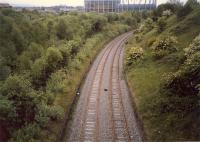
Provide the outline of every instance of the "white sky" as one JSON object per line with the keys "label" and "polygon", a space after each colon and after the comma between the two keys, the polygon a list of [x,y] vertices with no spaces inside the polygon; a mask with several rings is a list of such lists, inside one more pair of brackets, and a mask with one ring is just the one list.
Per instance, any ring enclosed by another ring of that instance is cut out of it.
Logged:
{"label": "white sky", "polygon": [[[83,6],[84,2],[84,0],[0,0],[0,3],[8,3],[12,5],[24,5],[39,6],[47,6],[60,5],[64,5],[79,6]],[[158,4],[164,3],[168,0],[157,0]]]}

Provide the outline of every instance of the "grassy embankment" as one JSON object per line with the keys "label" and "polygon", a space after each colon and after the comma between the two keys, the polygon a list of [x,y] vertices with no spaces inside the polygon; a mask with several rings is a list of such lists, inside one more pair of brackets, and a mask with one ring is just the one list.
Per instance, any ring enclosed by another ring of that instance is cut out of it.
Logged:
{"label": "grassy embankment", "polygon": [[[188,15],[181,20],[178,20],[175,15],[170,16],[169,18],[165,18],[166,24],[167,24],[165,28],[161,33],[157,32],[157,28],[155,24],[153,29],[147,32],[140,33],[140,32],[135,33],[127,46],[126,51],[126,58],[127,58],[130,47],[142,47],[144,53],[143,58],[138,62],[130,66],[128,64],[126,67],[126,74],[130,88],[133,93],[133,96],[140,116],[144,124],[144,128],[147,135],[147,142],[158,142],[178,140],[200,140],[198,124],[198,115],[190,112],[181,116],[176,112],[180,111],[177,109],[183,109],[182,112],[184,112],[184,108],[175,107],[174,110],[170,110],[170,108],[174,102],[177,106],[182,103],[186,102],[188,101],[180,98],[180,102],[173,100],[177,98],[175,98],[166,96],[162,91],[162,85],[165,81],[164,76],[168,73],[177,71],[180,67],[184,60],[184,53],[183,49],[189,46],[193,39],[199,34],[200,30],[200,24],[199,20],[200,16],[200,10],[198,9],[193,11]],[[169,34],[177,37],[178,43],[176,46],[178,50],[175,52],[158,59],[155,59],[152,50],[153,45],[154,47],[154,42],[164,36]],[[164,111],[168,107],[170,111]],[[164,106],[162,105],[168,103]]]}

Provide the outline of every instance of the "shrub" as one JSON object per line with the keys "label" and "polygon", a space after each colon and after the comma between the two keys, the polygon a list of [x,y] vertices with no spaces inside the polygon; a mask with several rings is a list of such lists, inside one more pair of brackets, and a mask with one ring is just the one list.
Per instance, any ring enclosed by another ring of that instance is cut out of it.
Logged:
{"label": "shrub", "polygon": [[172,15],[172,14],[171,10],[165,10],[164,12],[163,10],[162,16],[167,17],[167,18]]}
{"label": "shrub", "polygon": [[107,21],[107,18],[100,16],[95,16],[94,18],[93,16],[92,24],[93,22],[92,27],[92,31],[94,32],[98,32],[102,30]]}
{"label": "shrub", "polygon": [[5,62],[6,62],[4,58],[3,57],[2,58],[0,54],[0,81],[2,81],[6,79],[9,75],[11,72],[11,70],[9,66],[7,66]]}
{"label": "shrub", "polygon": [[189,46],[190,47],[186,48],[185,49],[186,56],[188,56],[188,57],[193,54],[197,52],[200,52],[200,33]]}
{"label": "shrub", "polygon": [[81,45],[81,41],[79,40],[69,40],[71,41],[67,42],[67,47],[69,48],[71,56],[72,56],[73,59],[75,55],[77,55],[78,52]]}
{"label": "shrub", "polygon": [[52,93],[54,94],[63,92],[65,87],[65,83],[64,85],[63,82],[67,77],[65,72],[61,70],[59,71],[58,71],[54,73],[51,75],[49,80],[48,80],[46,89],[47,91]]}
{"label": "shrub", "polygon": [[129,26],[136,28],[137,26],[137,22],[135,18],[133,17],[127,17],[125,21],[125,23]]}
{"label": "shrub", "polygon": [[126,63],[129,67],[130,66],[135,63],[136,63],[142,59],[143,57],[144,52],[142,48],[136,47],[132,47],[128,49],[127,58],[126,59]]}
{"label": "shrub", "polygon": [[60,51],[56,48],[51,47],[47,49],[46,54],[42,57],[36,60],[33,65],[31,69],[31,73],[33,81],[33,83],[37,89],[38,87],[40,88],[46,86],[46,82],[51,74],[52,73],[57,69],[59,69],[62,65],[63,57]]}
{"label": "shrub", "polygon": [[135,37],[136,42],[140,42],[142,39],[142,35],[141,34],[137,34]]}
{"label": "shrub", "polygon": [[58,48],[60,52],[61,53],[63,58],[61,62],[62,66],[63,67],[68,65],[70,60],[70,50],[66,44],[65,46],[63,46],[59,48]]}
{"label": "shrub", "polygon": [[34,124],[30,124],[25,126],[12,134],[12,138],[11,138],[10,142],[25,142],[29,141],[30,142],[34,142],[39,139],[40,129],[37,124],[33,123]]}
{"label": "shrub", "polygon": [[163,57],[168,55],[170,53],[168,51],[164,50],[160,50],[158,51],[154,51],[152,54],[153,58],[156,60],[162,59]]}
{"label": "shrub", "polygon": [[48,72],[51,72],[58,68],[63,59],[61,52],[56,48],[51,47],[47,49],[45,57],[45,60],[48,65],[48,70],[49,68]]}
{"label": "shrub", "polygon": [[188,59],[187,59],[183,66],[175,73],[171,74],[166,80],[166,83],[164,84],[164,88],[171,91],[172,92],[177,94],[183,96],[197,95],[199,91],[196,87],[200,82],[200,73],[199,75],[200,69],[200,53],[197,53],[193,55]]}
{"label": "shrub", "polygon": [[189,14],[192,10],[192,9],[189,5],[185,5],[184,7],[180,9],[177,13],[177,18],[180,19],[181,19]]}
{"label": "shrub", "polygon": [[177,37],[173,36],[163,36],[165,37],[161,37],[161,39],[157,40],[154,45],[153,49],[156,50],[167,50],[171,52],[177,51],[176,45],[177,43]]}
{"label": "shrub", "polygon": [[153,11],[154,16],[159,17],[157,16],[162,16],[163,12],[167,10],[169,10],[174,13],[176,12],[180,4],[166,3],[167,4],[162,4],[157,7],[158,8]]}
{"label": "shrub", "polygon": [[147,32],[153,29],[154,28],[154,24],[152,19],[150,18],[149,18],[145,20],[145,31],[147,31]]}
{"label": "shrub", "polygon": [[166,19],[164,17],[160,17],[162,18],[159,18],[157,23],[158,29],[159,34],[160,33],[165,30],[166,24],[167,26]]}
{"label": "shrub", "polygon": [[46,128],[48,124],[50,121],[51,120],[59,120],[64,116],[64,112],[63,108],[56,106],[50,106],[45,104],[41,104],[39,107],[39,109],[37,114],[35,118],[35,119],[38,125],[42,128]]}
{"label": "shrub", "polygon": [[176,46],[177,44],[177,38],[173,36],[166,36],[162,37],[161,39],[159,39],[155,42],[154,43],[152,47],[153,51],[153,55],[156,59],[160,59],[160,58],[164,57],[164,56],[177,51],[178,50]]}
{"label": "shrub", "polygon": [[73,32],[71,28],[70,29],[70,25],[64,20],[62,19],[61,18],[56,26],[56,34],[59,39],[65,39],[69,40],[72,39],[73,35]]}
{"label": "shrub", "polygon": [[166,79],[166,83],[164,84],[164,88],[176,93],[176,94],[184,96],[197,95],[199,91],[197,87],[200,82],[200,56],[199,45],[200,41],[199,40],[199,36],[197,36],[187,49],[186,51],[187,59],[178,71],[171,75]]}
{"label": "shrub", "polygon": [[119,16],[115,13],[110,13],[106,14],[106,16],[108,20],[109,23],[111,23],[118,20],[119,18]]}
{"label": "shrub", "polygon": [[12,118],[13,116],[14,118],[16,114],[15,110],[16,112],[14,105],[13,107],[13,102],[9,100],[7,96],[2,96],[2,93],[0,96],[0,120],[1,124],[0,125],[6,128],[7,128],[9,123],[7,122],[11,121],[9,122],[13,121]]}
{"label": "shrub", "polygon": [[34,63],[31,68],[31,71],[32,81],[35,87],[38,88],[42,87],[46,85],[46,81],[48,78],[48,74],[46,73],[47,65],[47,64],[44,58],[40,58],[38,59],[34,62]]}
{"label": "shrub", "polygon": [[8,128],[11,127],[15,128],[19,128],[24,125],[24,124],[29,123],[34,121],[34,118],[37,112],[37,105],[43,100],[39,100],[39,94],[32,89],[30,81],[25,78],[22,76],[15,75],[13,76],[9,76],[3,85],[0,91],[1,92],[3,96],[7,97],[7,98],[11,103],[14,110],[12,110],[13,114],[10,116],[12,116],[10,120],[6,120],[2,123],[7,124]]}
{"label": "shrub", "polygon": [[43,47],[40,45],[35,43],[31,43],[26,51],[23,52],[18,58],[18,66],[19,70],[30,70],[32,65],[35,60],[41,57],[44,51]]}

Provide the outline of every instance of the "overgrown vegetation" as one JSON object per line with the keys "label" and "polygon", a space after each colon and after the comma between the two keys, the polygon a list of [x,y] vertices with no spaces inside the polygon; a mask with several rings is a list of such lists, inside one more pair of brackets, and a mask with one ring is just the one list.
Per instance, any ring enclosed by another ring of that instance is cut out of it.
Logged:
{"label": "overgrown vegetation", "polygon": [[[127,58],[126,62],[127,76],[129,83],[132,88],[138,109],[140,115],[144,123],[144,127],[147,134],[147,141],[153,142],[176,141],[196,141],[200,140],[200,95],[199,85],[200,83],[200,56],[199,52],[200,38],[200,4],[195,0],[190,0],[184,5],[177,3],[169,3],[158,6],[158,8],[148,15],[153,20],[148,19],[142,22],[141,27],[152,30],[137,30],[137,32],[127,47],[127,52],[126,57],[130,56],[129,50],[133,47],[143,48],[143,59]],[[138,37],[142,37],[142,40],[138,40]],[[152,29],[148,27],[155,27]],[[136,64],[129,64],[133,62]]]}
{"label": "overgrown vegetation", "polygon": [[92,13],[87,14],[75,13],[71,13],[56,15],[46,13],[30,12],[26,11],[20,12],[16,12],[10,9],[1,9],[0,12],[0,94],[0,131],[3,137],[2,141],[10,140],[23,142],[32,141],[55,141],[64,117],[64,113],[72,100],[77,85],[97,52],[102,48],[104,44],[112,38],[137,26],[140,19],[137,13],[109,14],[103,15],[99,15]]}

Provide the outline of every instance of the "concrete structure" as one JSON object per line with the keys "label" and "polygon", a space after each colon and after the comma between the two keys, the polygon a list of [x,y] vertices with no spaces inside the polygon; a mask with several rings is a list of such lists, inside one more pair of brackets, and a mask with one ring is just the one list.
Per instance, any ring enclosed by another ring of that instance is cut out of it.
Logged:
{"label": "concrete structure", "polygon": [[157,0],[86,0],[84,1],[85,5],[85,12],[96,12],[100,13],[113,12],[133,11],[134,10],[150,10],[156,8]]}

